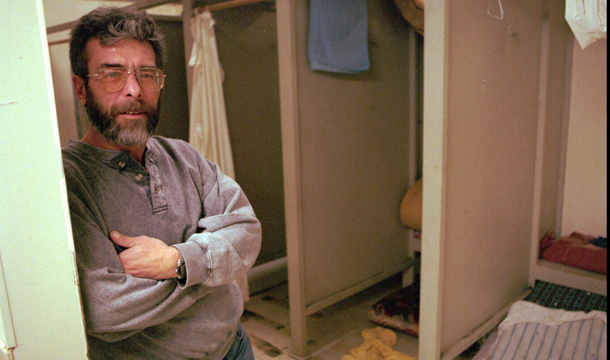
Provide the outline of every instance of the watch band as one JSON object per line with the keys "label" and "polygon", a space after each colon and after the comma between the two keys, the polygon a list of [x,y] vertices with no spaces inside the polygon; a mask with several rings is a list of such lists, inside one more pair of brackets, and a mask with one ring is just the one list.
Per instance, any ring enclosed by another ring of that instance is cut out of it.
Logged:
{"label": "watch band", "polygon": [[184,259],[182,254],[180,250],[176,247],[174,247],[178,250],[179,256],[179,257],[175,271],[178,276],[178,279],[182,279],[186,277],[186,268]]}

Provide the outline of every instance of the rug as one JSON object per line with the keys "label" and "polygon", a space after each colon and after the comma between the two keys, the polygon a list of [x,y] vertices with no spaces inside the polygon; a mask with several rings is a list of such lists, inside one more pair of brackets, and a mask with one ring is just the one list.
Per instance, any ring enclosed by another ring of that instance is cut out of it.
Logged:
{"label": "rug", "polygon": [[400,331],[416,337],[419,335],[419,312],[420,290],[419,280],[412,284],[396,291],[386,296],[374,304],[368,311],[368,318],[372,323]]}

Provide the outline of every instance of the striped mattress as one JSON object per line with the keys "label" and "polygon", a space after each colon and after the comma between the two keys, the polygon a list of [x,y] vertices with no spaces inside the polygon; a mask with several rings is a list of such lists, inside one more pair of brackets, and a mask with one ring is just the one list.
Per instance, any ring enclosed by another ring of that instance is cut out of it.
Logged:
{"label": "striped mattress", "polygon": [[556,285],[540,282],[526,300],[513,304],[505,320],[499,325],[498,330],[490,337],[474,360],[562,360],[566,359],[581,360],[598,360],[607,359],[607,297]]}

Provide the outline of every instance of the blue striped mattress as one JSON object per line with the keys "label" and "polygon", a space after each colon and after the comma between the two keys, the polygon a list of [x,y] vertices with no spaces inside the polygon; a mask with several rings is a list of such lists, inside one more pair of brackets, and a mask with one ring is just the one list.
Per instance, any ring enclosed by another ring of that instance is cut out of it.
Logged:
{"label": "blue striped mattress", "polygon": [[607,360],[607,297],[542,282],[537,284],[534,290],[526,300],[519,301],[512,305],[505,320],[498,326],[498,330],[488,339],[474,360],[557,360],[571,359],[576,360]]}

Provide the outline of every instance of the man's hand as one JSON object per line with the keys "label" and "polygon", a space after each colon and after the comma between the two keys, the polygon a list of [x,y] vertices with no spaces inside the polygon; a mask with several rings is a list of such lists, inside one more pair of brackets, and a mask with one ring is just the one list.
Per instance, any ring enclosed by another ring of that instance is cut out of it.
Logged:
{"label": "man's hand", "polygon": [[112,240],[120,246],[127,249],[119,254],[125,273],[137,277],[159,280],[178,277],[175,271],[179,257],[179,253],[177,249],[166,244],[161,240],[144,236],[130,237],[113,230],[110,234]]}

